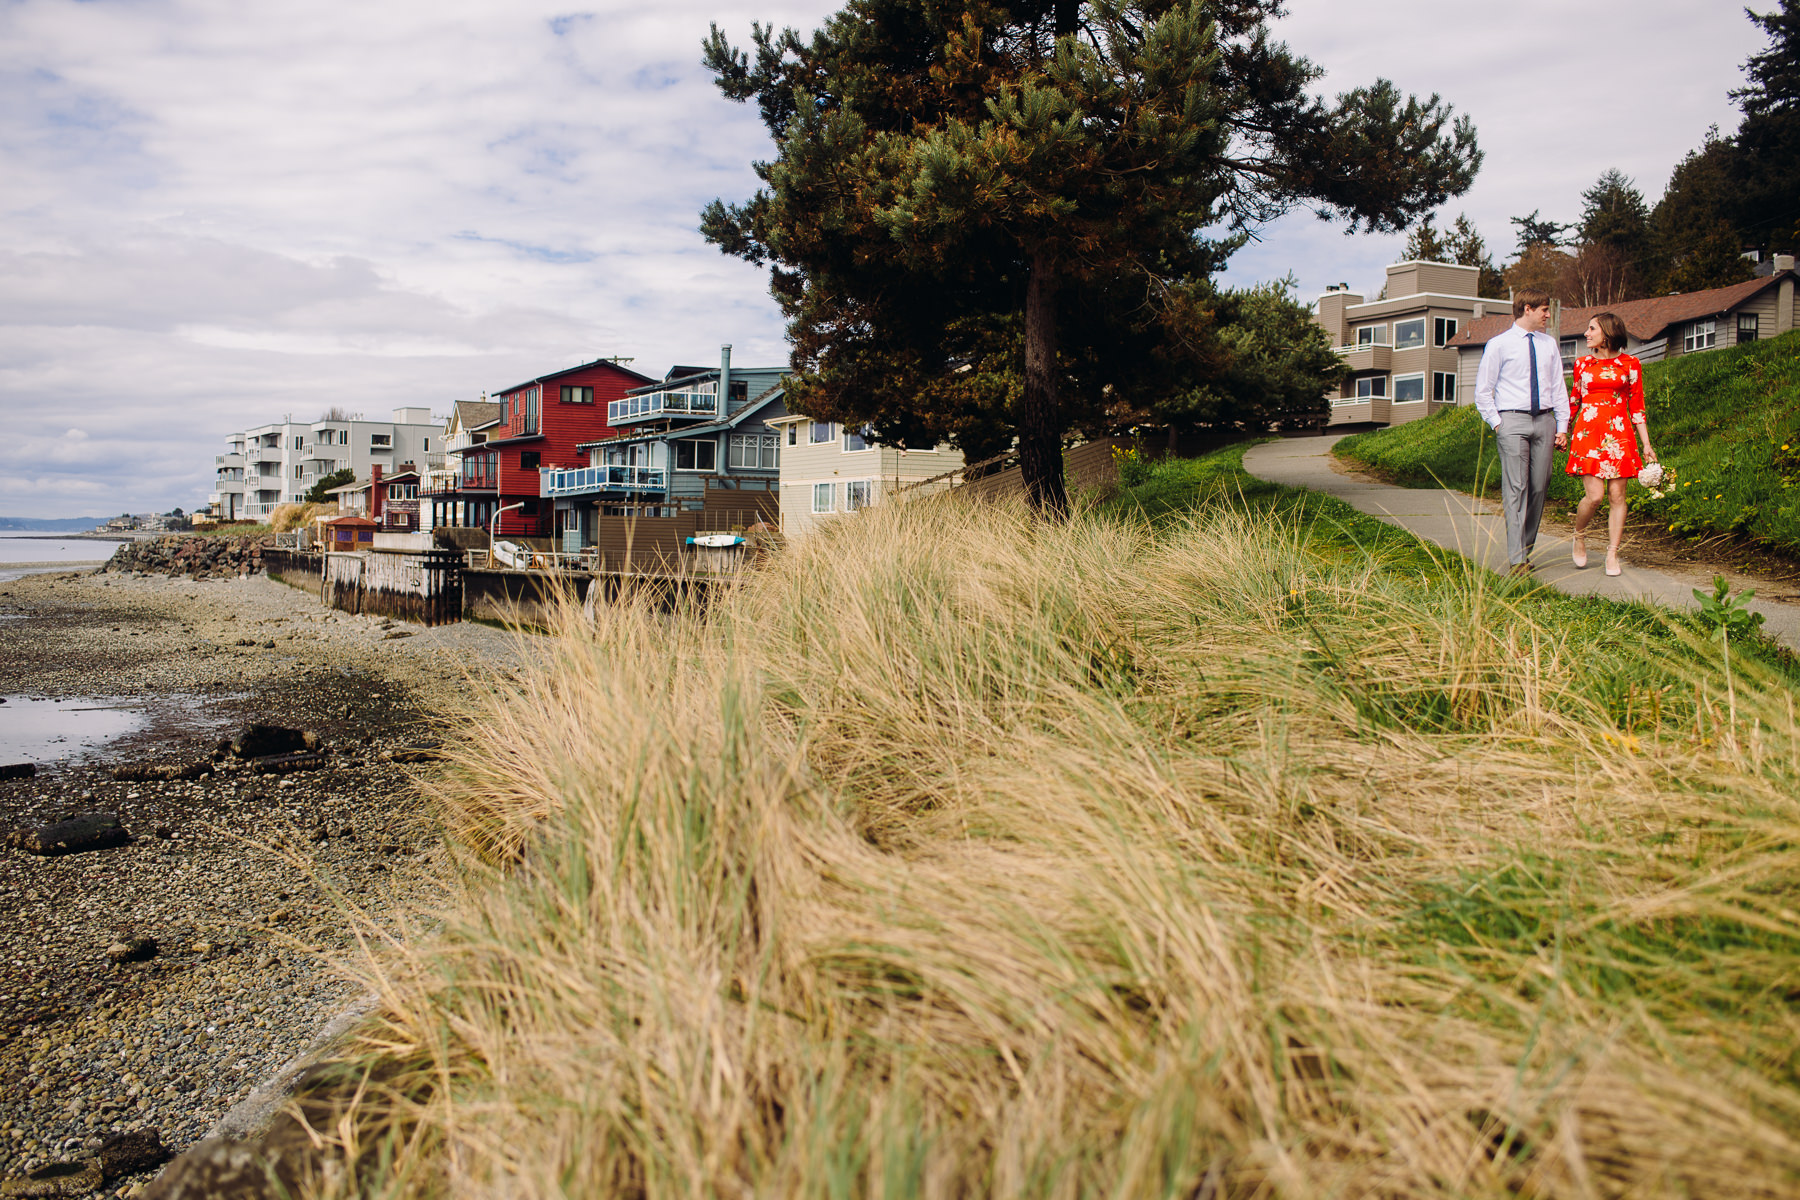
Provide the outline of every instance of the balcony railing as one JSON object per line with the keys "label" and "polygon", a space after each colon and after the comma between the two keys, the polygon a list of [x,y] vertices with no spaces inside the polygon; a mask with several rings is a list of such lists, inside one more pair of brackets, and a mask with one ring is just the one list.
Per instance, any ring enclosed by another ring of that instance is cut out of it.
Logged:
{"label": "balcony railing", "polygon": [[712,392],[681,390],[672,390],[627,397],[608,403],[608,423],[613,424],[662,416],[681,416],[712,417],[718,414],[718,396]]}
{"label": "balcony railing", "polygon": [[448,477],[440,476],[428,478],[422,489],[422,494],[437,495],[453,494],[462,491],[496,491],[498,486],[497,473],[482,473]]}
{"label": "balcony railing", "polygon": [[662,468],[622,465],[607,465],[568,469],[546,468],[540,473],[543,496],[549,497],[606,492],[628,492],[662,491],[666,486],[666,473]]}

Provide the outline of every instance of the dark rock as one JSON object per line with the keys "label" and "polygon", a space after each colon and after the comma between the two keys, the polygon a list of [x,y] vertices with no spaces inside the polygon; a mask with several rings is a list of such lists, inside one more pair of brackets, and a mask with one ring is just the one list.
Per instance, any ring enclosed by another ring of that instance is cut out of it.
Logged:
{"label": "dark rock", "polygon": [[28,762],[14,764],[0,765],[0,780],[31,778],[36,775],[36,764]]}
{"label": "dark rock", "polygon": [[41,828],[16,830],[7,837],[8,844],[34,854],[52,856],[111,848],[130,844],[133,838],[122,826],[117,817],[110,814],[90,813],[75,815]]}
{"label": "dark rock", "polygon": [[107,1181],[147,1171],[162,1164],[170,1158],[171,1152],[164,1146],[158,1129],[150,1128],[117,1134],[105,1140],[94,1154]]}
{"label": "dark rock", "polygon": [[254,774],[282,774],[298,771],[319,769],[329,763],[329,758],[322,754],[311,752],[272,755],[252,760],[250,766]]}
{"label": "dark rock", "polygon": [[102,1166],[92,1158],[67,1162],[55,1163],[40,1167],[23,1176],[0,1183],[0,1197],[74,1197],[87,1196],[104,1184]]}
{"label": "dark rock", "polygon": [[443,757],[440,751],[430,748],[398,748],[390,752],[385,752],[383,756],[396,763],[421,763],[439,761]]}
{"label": "dark rock", "polygon": [[292,753],[308,749],[305,731],[272,725],[253,724],[248,726],[229,743],[230,752],[240,758],[255,758]]}
{"label": "dark rock", "polygon": [[160,949],[155,939],[144,937],[129,937],[115,942],[107,947],[106,955],[112,962],[120,964],[143,962],[155,957]]}
{"label": "dark rock", "polygon": [[402,638],[410,637],[414,635],[413,631],[407,630],[398,630],[384,634],[383,640],[392,640]]}

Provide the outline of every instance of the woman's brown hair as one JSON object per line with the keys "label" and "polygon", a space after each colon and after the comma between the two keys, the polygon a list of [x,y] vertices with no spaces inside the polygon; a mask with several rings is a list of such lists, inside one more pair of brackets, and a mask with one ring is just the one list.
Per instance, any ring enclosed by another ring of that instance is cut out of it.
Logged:
{"label": "woman's brown hair", "polygon": [[1602,312],[1594,318],[1605,338],[1608,350],[1614,354],[1623,350],[1627,343],[1627,330],[1622,320],[1612,312]]}

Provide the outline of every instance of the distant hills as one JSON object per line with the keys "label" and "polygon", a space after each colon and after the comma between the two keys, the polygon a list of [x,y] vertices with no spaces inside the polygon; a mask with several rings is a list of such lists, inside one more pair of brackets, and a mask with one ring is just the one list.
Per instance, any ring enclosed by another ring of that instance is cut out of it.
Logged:
{"label": "distant hills", "polygon": [[49,519],[0,516],[0,531],[49,532],[85,532],[104,524],[110,518],[100,517],[88,517]]}

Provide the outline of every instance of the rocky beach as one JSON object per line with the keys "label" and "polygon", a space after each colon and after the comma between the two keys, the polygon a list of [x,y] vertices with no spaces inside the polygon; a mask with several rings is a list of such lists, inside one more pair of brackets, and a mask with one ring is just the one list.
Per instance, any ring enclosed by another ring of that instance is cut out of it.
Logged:
{"label": "rocky beach", "polygon": [[[203,568],[170,563],[177,575],[122,569],[46,573],[0,582],[0,767],[30,761],[33,774],[0,780],[0,1115],[0,1183],[111,1147],[89,1194],[128,1195],[154,1175],[148,1132],[173,1154],[195,1143],[364,995],[338,963],[353,958],[359,926],[380,925],[428,896],[436,833],[419,793],[450,719],[485,675],[508,670],[521,650],[513,635],[475,623],[428,628],[334,612],[309,593],[254,573],[250,556],[223,546]],[[116,817],[125,845],[47,855],[44,828],[81,813]],[[253,724],[310,734],[287,763],[219,748]]]}

